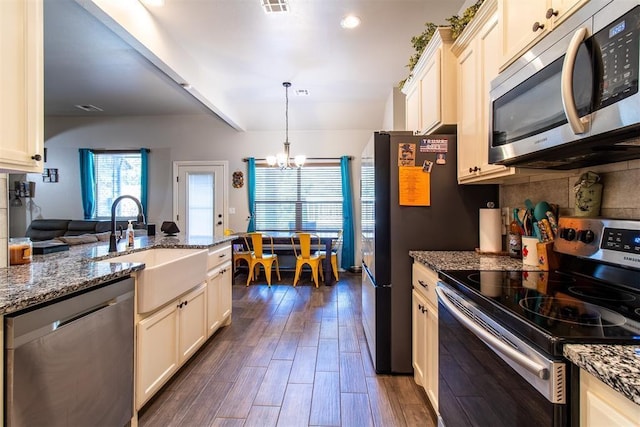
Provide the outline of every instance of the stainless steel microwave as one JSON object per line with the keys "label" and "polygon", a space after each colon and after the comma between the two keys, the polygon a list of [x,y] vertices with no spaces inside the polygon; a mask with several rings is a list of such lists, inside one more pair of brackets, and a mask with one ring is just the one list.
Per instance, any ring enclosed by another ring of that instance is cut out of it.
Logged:
{"label": "stainless steel microwave", "polygon": [[638,76],[640,68],[640,0],[591,0],[500,74],[491,84],[489,162],[513,166],[552,169],[568,169],[640,158],[640,95],[638,91]]}

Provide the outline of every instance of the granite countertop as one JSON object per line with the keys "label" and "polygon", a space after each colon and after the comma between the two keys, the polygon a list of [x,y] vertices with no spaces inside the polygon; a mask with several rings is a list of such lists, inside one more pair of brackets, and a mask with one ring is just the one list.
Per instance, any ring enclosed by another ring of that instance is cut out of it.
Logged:
{"label": "granite countertop", "polygon": [[154,247],[205,249],[234,239],[234,236],[206,238],[190,238],[179,234],[174,237],[150,236],[135,237],[133,248],[126,248],[126,242],[122,241],[118,244],[118,252],[113,254],[108,253],[108,242],[102,242],[70,246],[69,250],[43,255],[33,255],[31,263],[0,268],[0,314],[6,314],[47,302],[57,298],[120,278],[125,277],[145,267],[143,263],[120,263],[98,262],[113,257]]}
{"label": "granite countertop", "polygon": [[640,346],[628,345],[577,344],[568,344],[563,347],[564,354],[570,361],[593,375],[640,406]]}
{"label": "granite countertop", "polygon": [[437,271],[446,270],[494,270],[513,271],[532,270],[539,271],[540,269],[534,266],[524,266],[522,260],[512,258],[508,256],[492,255],[488,255],[480,254],[474,251],[410,251],[409,255],[419,262],[432,269]]}
{"label": "granite countertop", "polygon": [[[564,355],[573,363],[589,372],[634,402],[640,405],[640,355],[635,354],[635,350],[640,346],[624,345],[569,344],[564,346]],[[473,251],[410,251],[409,255],[415,260],[436,271],[447,270],[504,270],[508,271],[539,270],[536,266],[523,266],[522,261],[505,256],[497,256],[481,255]]]}

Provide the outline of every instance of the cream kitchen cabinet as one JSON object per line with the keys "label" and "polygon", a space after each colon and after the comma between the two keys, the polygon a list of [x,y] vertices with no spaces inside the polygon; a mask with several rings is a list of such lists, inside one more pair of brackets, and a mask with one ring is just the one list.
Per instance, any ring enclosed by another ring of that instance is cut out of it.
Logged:
{"label": "cream kitchen cabinet", "polygon": [[502,31],[500,48],[501,56],[501,70],[505,68],[519,57],[529,48],[552,30],[589,0],[499,0],[499,14]]}
{"label": "cream kitchen cabinet", "polygon": [[493,182],[518,173],[515,168],[489,164],[488,160],[489,128],[489,92],[491,80],[497,76],[501,58],[499,53],[500,33],[496,0],[486,0],[478,11],[474,19],[458,38],[452,47],[453,53],[457,56],[458,76],[458,124],[457,128],[458,160],[458,183]]}
{"label": "cream kitchen cabinet", "polygon": [[164,306],[138,322],[137,327],[136,386],[136,409],[140,409],[161,387],[174,373],[205,341],[207,336],[206,319],[206,301],[205,297],[206,283],[202,283],[179,298],[170,302]]}
{"label": "cream kitchen cabinet", "polygon": [[43,127],[44,119],[43,94],[43,0],[1,0],[0,5],[0,47],[3,64],[0,68],[0,79],[3,83],[2,96],[0,100],[0,172],[42,172],[44,157]]}
{"label": "cream kitchen cabinet", "polygon": [[640,406],[613,389],[586,371],[581,369],[580,372],[580,426],[585,427],[617,426],[622,427],[626,427],[637,426],[640,421]]}
{"label": "cream kitchen cabinet", "polygon": [[413,266],[412,283],[413,287],[412,296],[412,362],[414,369],[414,379],[417,384],[423,387],[435,411],[438,412],[438,305],[435,290],[437,282],[437,273],[421,264],[414,261]]}
{"label": "cream kitchen cabinet", "polygon": [[455,58],[452,54],[450,48],[452,43],[451,32],[449,28],[442,27],[437,29],[413,70],[412,75],[403,88],[406,98],[406,129],[418,134],[443,133],[449,132],[456,123],[456,75]]}
{"label": "cream kitchen cabinet", "polygon": [[209,250],[208,260],[207,287],[207,335],[210,336],[222,326],[225,326],[231,323],[232,303],[232,289],[233,275],[231,246],[228,244],[224,244],[215,247]]}

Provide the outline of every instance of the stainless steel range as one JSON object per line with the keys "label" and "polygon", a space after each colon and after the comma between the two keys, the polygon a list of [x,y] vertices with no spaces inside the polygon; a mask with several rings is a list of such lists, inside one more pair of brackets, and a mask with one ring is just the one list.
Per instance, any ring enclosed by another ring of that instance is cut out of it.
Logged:
{"label": "stainless steel range", "polygon": [[572,424],[572,386],[569,364],[562,356],[565,343],[605,343],[640,344],[640,221],[579,218],[560,218],[559,236],[554,243],[554,250],[562,254],[560,268],[553,271],[442,271],[437,289],[439,300],[439,408],[441,425],[471,425],[565,426]]}

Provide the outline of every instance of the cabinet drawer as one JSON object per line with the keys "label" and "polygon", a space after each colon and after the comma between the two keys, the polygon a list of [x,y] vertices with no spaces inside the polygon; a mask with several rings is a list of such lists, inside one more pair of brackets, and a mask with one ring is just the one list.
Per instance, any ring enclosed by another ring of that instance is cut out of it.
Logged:
{"label": "cabinet drawer", "polygon": [[209,249],[207,261],[207,271],[231,259],[231,244],[222,244],[213,247]]}
{"label": "cabinet drawer", "polygon": [[424,265],[414,261],[412,269],[412,282],[413,288],[427,298],[428,301],[437,307],[437,298],[435,290],[438,279],[437,273]]}

